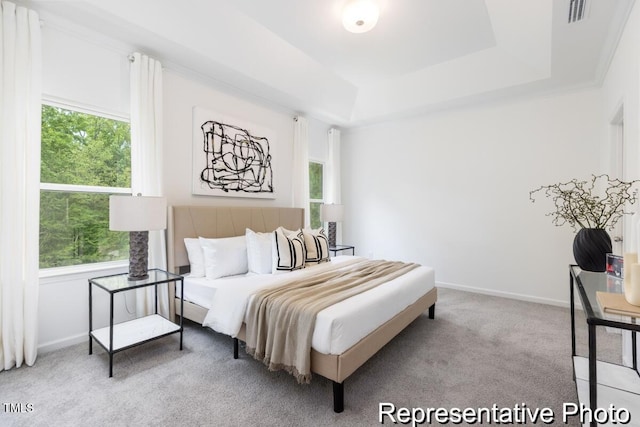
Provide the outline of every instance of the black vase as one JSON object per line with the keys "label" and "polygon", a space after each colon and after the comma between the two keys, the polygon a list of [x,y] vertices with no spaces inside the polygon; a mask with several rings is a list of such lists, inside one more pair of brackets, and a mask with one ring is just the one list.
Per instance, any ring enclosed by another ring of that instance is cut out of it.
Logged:
{"label": "black vase", "polygon": [[573,251],[576,262],[580,268],[587,271],[600,272],[604,272],[606,268],[606,254],[612,252],[612,245],[610,237],[605,229],[583,228],[576,234],[573,244]]}

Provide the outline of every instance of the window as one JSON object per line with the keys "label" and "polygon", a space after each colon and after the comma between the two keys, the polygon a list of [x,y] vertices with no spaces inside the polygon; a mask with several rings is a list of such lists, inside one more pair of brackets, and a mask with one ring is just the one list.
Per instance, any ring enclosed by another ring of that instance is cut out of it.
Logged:
{"label": "window", "polygon": [[130,193],[131,180],[130,127],[128,122],[50,105],[42,105],[42,116],[40,218],[40,268],[58,267],[126,259],[128,255],[128,233],[109,231],[109,195],[116,193]]}
{"label": "window", "polygon": [[310,200],[310,224],[312,228],[319,228],[323,225],[320,219],[320,207],[324,202],[324,178],[323,174],[324,166],[322,163],[310,161],[309,166],[309,178]]}

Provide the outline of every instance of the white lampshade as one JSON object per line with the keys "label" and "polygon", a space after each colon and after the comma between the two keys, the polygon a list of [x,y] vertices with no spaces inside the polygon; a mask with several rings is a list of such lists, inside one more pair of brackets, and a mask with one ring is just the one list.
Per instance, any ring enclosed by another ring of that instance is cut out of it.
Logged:
{"label": "white lampshade", "polygon": [[363,33],[372,29],[377,23],[379,15],[379,8],[374,0],[352,0],[347,2],[343,9],[342,16],[342,20],[344,28],[353,33]]}
{"label": "white lampshade", "polygon": [[115,231],[141,231],[162,230],[166,228],[167,218],[166,219],[167,205],[166,198],[162,197],[134,196],[126,196],[112,195],[109,199],[109,229]]}
{"label": "white lampshade", "polygon": [[322,204],[320,211],[320,217],[321,221],[326,222],[339,222],[343,220],[343,205],[339,204]]}

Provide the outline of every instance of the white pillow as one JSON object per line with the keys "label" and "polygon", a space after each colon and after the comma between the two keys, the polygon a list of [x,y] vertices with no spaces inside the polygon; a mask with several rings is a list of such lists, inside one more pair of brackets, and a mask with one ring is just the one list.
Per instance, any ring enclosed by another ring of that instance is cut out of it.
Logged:
{"label": "white pillow", "polygon": [[184,238],[184,241],[190,265],[190,277],[204,277],[205,275],[204,256],[202,247],[198,238]]}
{"label": "white pillow", "polygon": [[247,249],[248,263],[248,268],[249,272],[260,274],[270,274],[272,271],[272,233],[259,233],[247,228],[245,233]]}
{"label": "white pillow", "polygon": [[201,237],[199,238],[203,251],[204,255],[205,275],[207,279],[213,279],[228,276],[244,274],[248,272],[248,268],[247,249],[245,236],[236,236],[238,237],[211,239]]}
{"label": "white pillow", "polygon": [[301,230],[295,231],[290,231],[280,227],[272,233],[272,256],[273,260],[272,269],[272,273],[284,272],[304,268],[305,256],[305,247],[302,232]]}
{"label": "white pillow", "polygon": [[306,253],[305,264],[318,264],[324,262],[330,261],[328,240],[323,228],[317,229],[302,229]]}

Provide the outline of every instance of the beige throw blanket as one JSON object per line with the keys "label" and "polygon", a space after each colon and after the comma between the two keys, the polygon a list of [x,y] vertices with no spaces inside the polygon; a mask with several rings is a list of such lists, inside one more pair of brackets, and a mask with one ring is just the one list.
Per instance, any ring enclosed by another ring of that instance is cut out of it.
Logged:
{"label": "beige throw blanket", "polygon": [[330,306],[402,275],[416,268],[418,264],[375,260],[362,260],[297,281],[259,291],[254,297],[248,307],[246,321],[246,348],[248,353],[268,366],[271,371],[283,369],[295,376],[299,383],[309,383],[311,378],[310,363],[311,342],[317,313]]}

